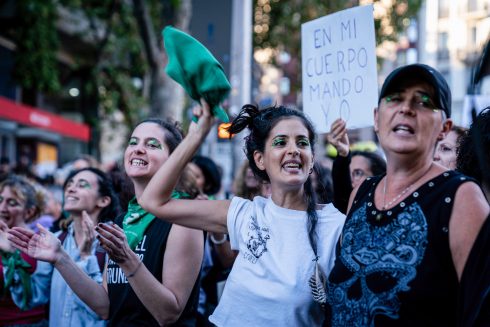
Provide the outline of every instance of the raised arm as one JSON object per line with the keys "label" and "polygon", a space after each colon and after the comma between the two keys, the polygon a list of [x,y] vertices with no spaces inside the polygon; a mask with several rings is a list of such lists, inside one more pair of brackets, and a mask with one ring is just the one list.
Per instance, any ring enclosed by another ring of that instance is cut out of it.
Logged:
{"label": "raised arm", "polygon": [[327,138],[328,142],[334,146],[337,151],[338,155],[342,157],[346,157],[349,153],[349,148],[350,144],[347,132],[346,122],[340,118],[337,118],[332,124],[330,130],[327,134]]}
{"label": "raised arm", "polygon": [[490,211],[489,205],[478,185],[472,182],[468,182],[461,185],[456,193],[455,199],[449,225],[449,239],[453,262],[459,279],[460,279],[469,254],[475,240],[484,222],[488,216]]}
{"label": "raised arm", "polygon": [[172,226],[167,242],[163,259],[162,282],[158,281],[129,247],[124,231],[117,224],[99,224],[97,228],[99,235],[100,244],[104,247],[112,260],[120,266],[132,288],[140,300],[160,325],[167,325],[177,321],[184,309],[197,279],[200,269],[203,255],[204,237],[202,231],[176,225]]}
{"label": "raised arm", "polygon": [[343,213],[346,214],[350,195],[352,191],[351,179],[349,166],[351,161],[349,150],[349,142],[346,125],[345,121],[339,118],[332,123],[330,131],[327,134],[327,139],[329,143],[337,149],[337,156],[334,160],[332,168],[333,195],[333,205]]}
{"label": "raised arm", "polygon": [[109,314],[109,300],[107,292],[105,288],[90,278],[70,257],[63,249],[58,238],[43,227],[38,225],[40,233],[36,234],[27,229],[19,227],[15,227],[9,230],[9,241],[12,242],[13,246],[32,257],[38,260],[49,262],[57,269],[70,287],[78,296],[83,301],[103,319],[107,319]]}
{"label": "raised arm", "polygon": [[194,109],[194,115],[199,118],[197,124],[192,122],[187,135],[166,161],[159,169],[146,187],[143,193],[138,199],[138,203],[146,210],[150,212],[159,218],[170,222],[192,228],[224,233],[227,233],[226,222],[226,215],[231,201],[226,200],[208,201],[182,200],[170,199],[171,193],[175,186],[182,171],[202,143],[213,124],[214,120],[210,112],[209,105],[202,99],[202,107],[198,107]]}

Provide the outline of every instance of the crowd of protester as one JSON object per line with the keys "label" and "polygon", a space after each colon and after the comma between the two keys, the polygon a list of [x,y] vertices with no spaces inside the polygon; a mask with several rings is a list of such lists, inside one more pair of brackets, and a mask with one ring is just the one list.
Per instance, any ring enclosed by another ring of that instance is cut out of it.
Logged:
{"label": "crowd of protester", "polygon": [[232,134],[248,130],[244,147],[246,159],[235,173],[230,200],[223,197],[222,168],[209,157],[195,155],[215,121],[205,100],[193,109],[196,117],[185,136],[178,123],[154,118],[142,121],[134,127],[126,147],[122,164],[104,168],[95,158],[86,154],[74,159],[56,178],[39,178],[25,157],[14,167],[9,158],[0,158],[0,325],[10,326],[250,326],[382,326],[386,325],[483,326],[490,324],[490,270],[489,173],[490,108],[482,110],[468,130],[451,124],[451,93],[442,75],[430,66],[419,64],[400,67],[390,74],[381,88],[378,107],[374,111],[374,128],[380,145],[376,151],[352,151],[345,120],[337,119],[325,138],[338,152],[329,165],[314,156],[316,134],[310,121],[301,111],[280,106],[264,108],[246,104],[229,127]]}

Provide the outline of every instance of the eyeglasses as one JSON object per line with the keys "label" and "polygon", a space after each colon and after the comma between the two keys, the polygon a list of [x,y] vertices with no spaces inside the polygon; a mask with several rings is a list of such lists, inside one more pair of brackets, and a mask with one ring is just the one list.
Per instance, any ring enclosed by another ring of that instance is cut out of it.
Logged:
{"label": "eyeglasses", "polygon": [[351,179],[354,180],[358,180],[366,176],[366,174],[363,170],[359,169],[354,169],[351,174]]}
{"label": "eyeglasses", "polygon": [[[430,96],[426,94],[420,93],[415,93],[413,97],[410,100],[410,107],[418,111],[429,111],[438,112],[442,110],[436,106]],[[406,101],[406,97],[401,93],[395,92],[384,97],[383,99],[386,107],[390,109],[394,109],[398,107]]]}

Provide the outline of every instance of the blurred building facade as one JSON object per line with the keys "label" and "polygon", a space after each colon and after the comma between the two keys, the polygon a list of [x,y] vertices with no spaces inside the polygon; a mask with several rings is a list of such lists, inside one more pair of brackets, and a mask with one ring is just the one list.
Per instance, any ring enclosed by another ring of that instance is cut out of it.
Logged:
{"label": "blurred building facade", "polygon": [[93,132],[87,123],[88,119],[97,119],[97,107],[84,93],[83,87],[84,81],[87,77],[84,70],[77,65],[77,58],[90,58],[91,45],[82,39],[75,37],[77,32],[74,17],[67,17],[60,13],[64,18],[57,23],[62,48],[56,53],[57,63],[62,75],[61,90],[55,95],[48,95],[36,90],[25,90],[13,78],[15,66],[15,55],[17,48],[12,36],[17,24],[16,2],[12,0],[0,1],[0,156],[9,158],[11,164],[23,162],[36,167],[37,172],[40,176],[52,174],[60,163],[65,163],[81,153],[89,153],[92,148]]}
{"label": "blurred building facade", "polygon": [[[192,0],[193,10],[189,30],[190,34],[204,44],[223,66],[232,88],[225,107],[227,107],[230,119],[237,115],[243,105],[251,102],[253,70],[252,55],[252,0],[210,0],[206,1]],[[204,144],[200,149],[200,153],[213,159],[222,169],[222,182],[225,191],[230,191],[233,178],[235,172],[244,160],[243,145],[243,135],[237,135],[231,139],[218,137],[218,125],[208,136]]]}
{"label": "blurred building facade", "polygon": [[476,92],[481,95],[481,103],[490,105],[490,81],[487,77],[475,91],[471,89],[472,80],[484,47],[490,38],[490,0],[426,0],[422,5],[418,17],[412,21],[396,47],[394,61],[388,63],[380,75],[382,79],[395,66],[417,62],[428,64],[438,69],[446,79],[452,91],[452,118],[456,124],[465,126],[469,123],[468,116],[469,106],[468,93]]}

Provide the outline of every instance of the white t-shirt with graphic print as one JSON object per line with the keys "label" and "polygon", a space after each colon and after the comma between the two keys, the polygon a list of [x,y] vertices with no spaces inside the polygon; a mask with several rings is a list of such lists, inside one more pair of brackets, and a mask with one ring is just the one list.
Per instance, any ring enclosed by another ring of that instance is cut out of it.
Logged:
{"label": "white t-shirt with graphic print", "polygon": [[[320,306],[313,300],[308,282],[313,273],[314,266],[313,262],[314,254],[308,239],[306,211],[289,210],[275,205],[271,198],[255,197],[253,201],[234,196],[228,212],[227,223],[231,247],[239,252],[226,283],[224,291],[217,308],[208,320],[218,326],[321,326],[324,319],[324,314]],[[333,266],[335,258],[335,246],[340,234],[346,217],[331,204],[325,204],[322,209],[317,211],[319,219],[316,229],[319,235],[318,248],[319,262],[324,272],[328,274]]]}

